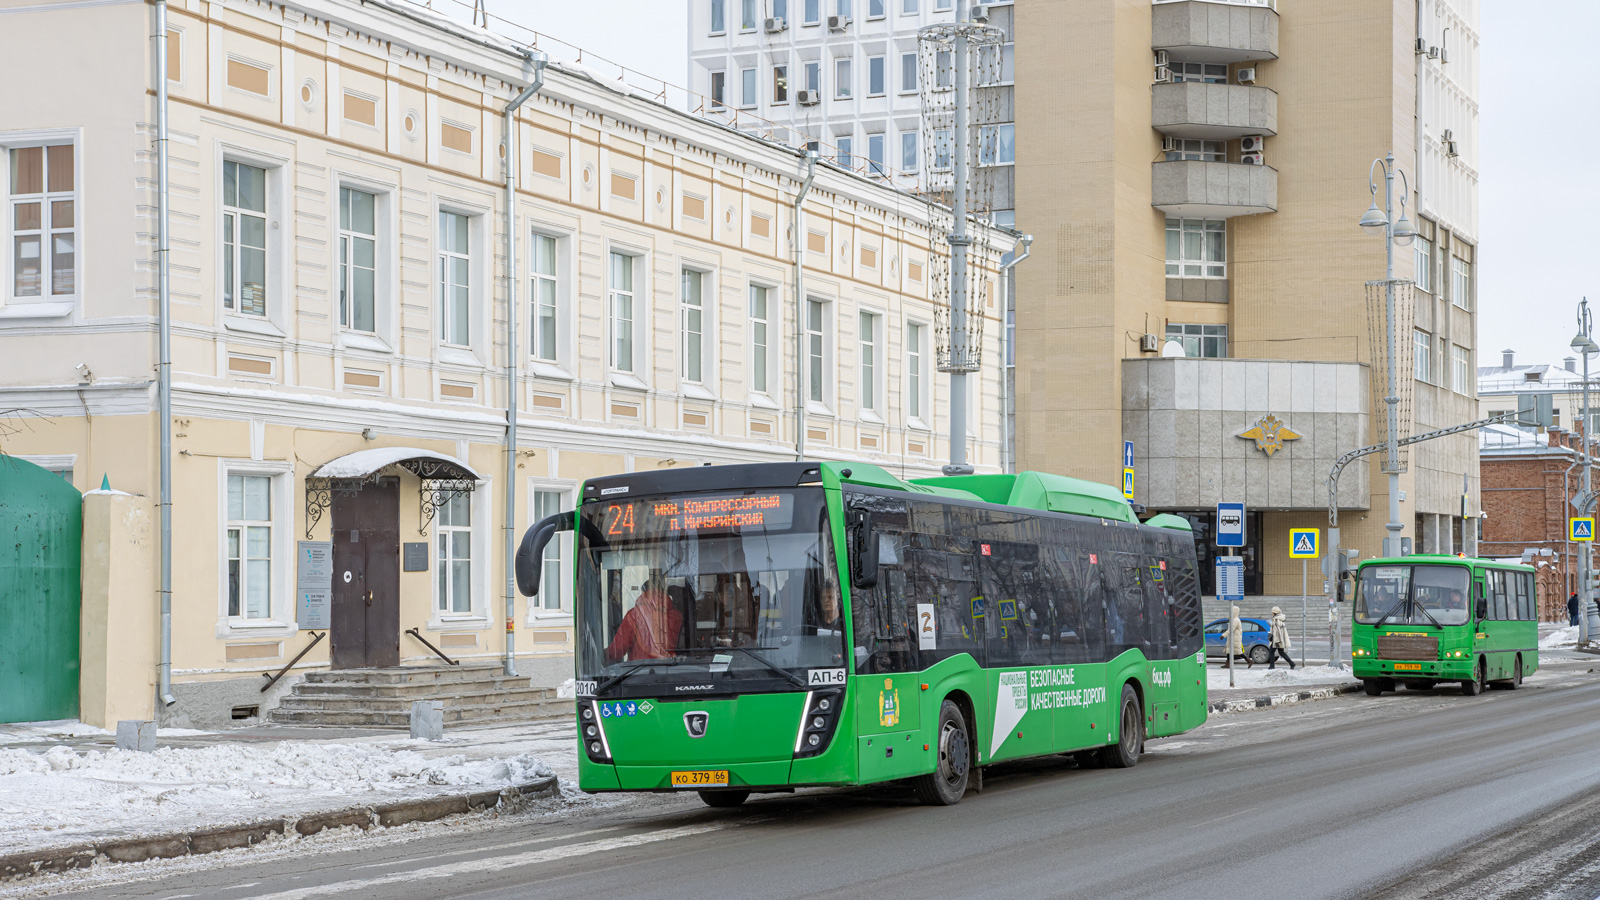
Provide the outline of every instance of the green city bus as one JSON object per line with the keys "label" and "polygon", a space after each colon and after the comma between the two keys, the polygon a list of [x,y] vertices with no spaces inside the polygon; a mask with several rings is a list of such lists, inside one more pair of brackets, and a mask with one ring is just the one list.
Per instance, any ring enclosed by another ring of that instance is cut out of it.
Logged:
{"label": "green city bus", "polygon": [[1362,679],[1367,695],[1377,696],[1403,682],[1410,689],[1429,689],[1442,682],[1459,682],[1464,694],[1474,696],[1490,685],[1512,690],[1537,669],[1538,628],[1535,571],[1529,566],[1446,555],[1415,555],[1365,561],[1357,568],[1351,645],[1354,675]]}
{"label": "green city bus", "polygon": [[547,544],[558,531],[575,531],[573,559],[559,577],[573,579],[580,788],[586,791],[697,791],[709,806],[737,806],[753,792],[791,791],[800,786],[859,785],[908,779],[927,804],[954,805],[989,763],[1070,752],[1084,765],[1133,766],[1147,738],[1192,730],[1206,719],[1206,676],[1194,539],[1185,519],[1163,515],[1141,525],[1119,492],[1103,485],[1037,473],[902,479],[868,464],[796,462],[691,468],[597,478],[583,483],[576,511],[548,517],[527,531],[517,556],[518,588],[528,597],[537,592]]}

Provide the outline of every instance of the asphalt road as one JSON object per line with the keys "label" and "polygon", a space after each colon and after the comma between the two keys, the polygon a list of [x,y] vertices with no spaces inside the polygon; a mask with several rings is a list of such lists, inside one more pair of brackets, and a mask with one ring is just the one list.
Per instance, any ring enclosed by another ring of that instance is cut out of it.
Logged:
{"label": "asphalt road", "polygon": [[990,769],[983,791],[946,810],[919,807],[904,790],[832,791],[754,800],[738,811],[711,811],[686,796],[652,800],[566,823],[510,818],[491,828],[458,835],[431,828],[406,841],[352,841],[327,850],[253,857],[245,851],[218,868],[106,883],[55,896],[229,900],[338,897],[429,898],[862,898],[1235,898],[1253,896],[1300,898],[1553,897],[1593,900],[1600,892],[1600,801],[1588,800],[1600,783],[1600,677],[1584,662],[1548,669],[1520,690],[1466,698],[1453,691],[1348,698],[1218,717],[1189,735],[1151,742],[1145,760],[1133,770],[1080,770],[1061,758]]}

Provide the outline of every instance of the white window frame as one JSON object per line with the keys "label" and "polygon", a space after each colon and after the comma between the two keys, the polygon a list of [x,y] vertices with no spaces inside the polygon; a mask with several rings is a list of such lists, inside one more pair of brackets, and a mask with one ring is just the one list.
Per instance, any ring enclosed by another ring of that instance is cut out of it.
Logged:
{"label": "white window frame", "polygon": [[1451,355],[1452,389],[1458,393],[1471,396],[1474,383],[1474,374],[1471,364],[1471,351],[1467,348],[1451,343]]}
{"label": "white window frame", "polygon": [[[293,588],[295,548],[294,507],[294,463],[289,461],[221,459],[217,467],[217,620],[215,634],[217,638],[292,634],[297,630]],[[228,615],[228,505],[227,482],[230,475],[265,476],[271,479],[271,509],[272,521],[270,579],[268,616],[259,620]]]}
{"label": "white window frame", "polygon": [[928,410],[930,382],[928,362],[931,358],[928,343],[931,326],[927,322],[909,319],[906,323],[905,337],[906,373],[905,392],[908,399],[905,405],[908,427],[924,431],[930,430]]}
{"label": "white window frame", "polygon": [[918,0],[900,0],[900,14],[913,16],[918,14]]}
{"label": "white window frame", "polygon": [[[66,316],[75,311],[82,293],[84,248],[83,153],[79,129],[16,131],[0,134],[0,194],[5,202],[0,207],[0,277],[0,318],[36,318]],[[38,297],[19,297],[15,295],[15,256],[14,205],[18,202],[39,202],[41,206],[41,251],[47,259],[53,235],[71,232],[73,242],[73,292],[66,294],[51,294],[52,266],[42,262],[42,290]],[[26,195],[27,199],[17,201],[10,193],[10,154],[11,150],[65,145],[73,146],[73,190],[70,195],[49,191],[48,174],[43,193]],[[52,228],[51,203],[69,200],[72,204],[74,225],[71,229]]]}
{"label": "white window frame", "polygon": [[[473,503],[475,491],[450,496],[445,506],[441,506],[430,524],[432,531],[429,538],[432,566],[431,574],[433,607],[432,618],[437,621],[449,621],[474,617],[476,575],[481,562],[477,547],[476,512],[481,503]],[[465,609],[454,609],[456,598],[445,594],[451,592],[441,590],[441,581],[453,584],[453,578],[447,573],[446,564],[460,561],[452,555],[447,561],[440,544],[454,545],[453,535],[465,531],[468,537],[467,550],[468,583]],[[445,517],[448,507],[462,501],[468,504],[466,525],[446,524]]]}
{"label": "white window frame", "polygon": [[886,159],[886,134],[881,132],[867,134],[867,175],[878,177],[887,177],[889,170]]}
{"label": "white window frame", "polygon": [[[727,107],[727,70],[713,70],[709,72],[708,93],[711,103],[712,109],[719,109]],[[719,77],[721,80],[720,91],[718,83]]]}
{"label": "white window frame", "polygon": [[[1179,341],[1184,347],[1186,356],[1193,358],[1228,358],[1228,326],[1224,324],[1192,323],[1176,323],[1168,322],[1164,339]],[[1208,348],[1215,350],[1215,353],[1207,353]]]}
{"label": "white window frame", "polygon": [[[536,226],[528,231],[527,254],[528,321],[525,363],[530,373],[540,377],[571,380],[575,365],[573,354],[573,282],[571,258],[572,234]],[[538,290],[541,283],[552,284],[554,289],[554,358],[538,356],[538,339],[544,329],[539,314],[540,299]],[[555,273],[553,277],[539,272],[536,267],[537,243],[541,240],[553,241],[553,262]]]}
{"label": "white window frame", "polygon": [[753,32],[760,26],[758,0],[740,0],[740,32]]}
{"label": "white window frame", "polygon": [[[884,97],[888,92],[888,83],[887,56],[883,54],[875,54],[867,57],[867,74],[866,97]],[[874,71],[875,67],[878,84],[874,91]]]}
{"label": "white window frame", "polygon": [[801,0],[802,5],[803,24],[807,26],[814,26],[820,24],[821,16],[822,0]]}
{"label": "white window frame", "polygon": [[[1225,280],[1227,276],[1227,231],[1226,220],[1168,217],[1166,221],[1166,278]],[[1209,259],[1212,243],[1211,236],[1221,234],[1221,259]],[[1200,246],[1199,256],[1191,259],[1187,246],[1190,235],[1198,235]],[[1176,234],[1177,254],[1171,252]],[[1200,270],[1193,273],[1190,269]]]}
{"label": "white window frame", "polygon": [[[919,83],[919,62],[918,55],[915,51],[909,52],[903,51],[899,54],[900,62],[900,82],[899,93],[903,95],[911,95],[918,93]],[[906,66],[909,61],[911,78],[906,79],[907,70]]]}
{"label": "white window frame", "polygon": [[787,104],[789,100],[789,77],[788,70],[790,66],[786,63],[777,63],[772,66],[772,86],[771,103],[775,105],[780,104]]}
{"label": "white window frame", "polygon": [[[980,166],[1010,166],[1015,164],[1015,127],[1014,122],[980,126],[979,162]],[[1009,142],[1009,153],[1004,149]]]}
{"label": "white window frame", "polygon": [[710,0],[708,16],[708,34],[714,36],[727,34],[727,0]]}
{"label": "white window frame", "polygon": [[1173,82],[1178,83],[1188,82],[1193,83],[1228,84],[1228,68],[1226,64],[1186,62],[1173,61],[1168,65]]}
{"label": "white window frame", "polygon": [[[803,382],[805,386],[805,401],[808,413],[833,416],[832,401],[835,380],[833,360],[835,360],[832,321],[834,313],[834,303],[830,298],[808,295],[805,322],[805,342],[806,352],[804,362],[806,377]],[[820,306],[821,321],[819,329],[813,324],[811,303]],[[814,374],[820,390],[814,392],[811,387]]]}
{"label": "white window frame", "polygon": [[[713,269],[692,263],[683,263],[679,265],[678,306],[678,350],[680,362],[678,368],[681,389],[685,394],[704,399],[714,399],[709,387],[715,384],[716,334],[716,301],[717,291]],[[687,293],[688,278],[692,275],[698,278],[700,291],[699,316],[700,359],[698,377],[691,378],[688,368],[690,331],[689,326],[692,310]]]}
{"label": "white window frame", "polygon": [[1165,160],[1170,161],[1188,160],[1195,161],[1226,162],[1228,142],[1196,139],[1175,139],[1177,149],[1165,152]]}
{"label": "white window frame", "polygon": [[853,135],[849,134],[835,136],[834,142],[837,151],[835,161],[840,167],[849,170],[854,170],[856,163],[856,155],[854,151]]}
{"label": "white window frame", "polygon": [[820,60],[808,60],[803,62],[803,75],[806,90],[816,92],[820,98],[821,90]]}
{"label": "white window frame", "polygon": [[1451,301],[1456,307],[1470,311],[1472,303],[1471,292],[1472,279],[1471,264],[1465,260],[1452,254],[1451,259],[1452,294]]}
{"label": "white window frame", "polygon": [[394,286],[396,282],[394,248],[396,242],[393,188],[342,174],[337,177],[335,224],[339,236],[338,263],[335,267],[333,295],[336,301],[345,287],[344,246],[346,240],[360,237],[342,227],[343,190],[360,191],[374,196],[374,266],[373,330],[368,332],[359,331],[347,324],[342,308],[339,329],[341,345],[386,352],[390,352],[394,346],[393,311],[383,300],[397,296]]}
{"label": "white window frame", "polygon": [[[745,294],[746,321],[750,324],[747,339],[751,369],[747,384],[751,404],[776,409],[774,384],[781,384],[782,373],[778,368],[781,364],[782,316],[781,285],[753,280],[747,283]],[[765,308],[764,317],[759,319],[755,316],[754,303],[756,289],[764,292]],[[759,358],[764,363],[765,385],[758,387],[755,381],[756,362]],[[765,328],[765,341],[763,346],[756,338],[757,322]]]}
{"label": "white window frame", "polygon": [[1435,251],[1433,241],[1418,234],[1414,241],[1415,281],[1417,289],[1433,294],[1434,261]]}
{"label": "white window frame", "polygon": [[[475,279],[473,261],[476,242],[471,215],[450,209],[441,209],[434,222],[436,303],[439,314],[439,343],[447,348],[468,349],[473,345],[474,334],[472,308],[472,296]],[[458,260],[468,279],[464,299],[465,309],[461,311],[466,330],[466,335],[453,334],[451,323],[455,320],[454,298],[446,295],[446,287],[454,287],[451,271]],[[449,249],[444,246],[444,232],[446,217],[462,219],[468,245],[465,250]]]}
{"label": "white window frame", "polygon": [[[546,548],[544,557],[541,561],[541,585],[538,595],[527,599],[526,622],[531,625],[547,626],[568,623],[572,620],[574,601],[571,578],[561,577],[557,579],[557,608],[547,607],[549,576],[548,566],[553,550],[558,573],[566,573],[573,559],[574,545],[573,532],[567,531],[556,534]],[[574,508],[577,485],[572,482],[538,478],[529,478],[527,495],[528,528],[540,521],[537,504],[538,493],[559,494],[558,512]]]}
{"label": "white window frame", "polygon": [[[865,421],[882,424],[886,405],[884,401],[885,369],[884,349],[886,345],[885,324],[886,318],[882,310],[869,307],[860,307],[857,317],[857,350],[856,371],[858,416]],[[868,324],[872,327],[870,341],[866,333]]]}
{"label": "white window frame", "polygon": [[[869,21],[883,19],[887,16],[888,0],[866,0],[867,13],[866,18]],[[874,12],[874,6],[876,6],[876,12]]]}
{"label": "white window frame", "polygon": [[[605,275],[606,280],[605,333],[606,340],[605,361],[610,383],[641,390],[646,388],[646,362],[649,357],[645,325],[649,315],[649,297],[645,274],[649,271],[644,250],[619,244],[607,247]],[[631,367],[626,370],[617,366],[617,345],[619,320],[617,302],[624,296],[630,300],[629,332]],[[620,256],[628,261],[631,291],[619,291],[613,279],[613,256]]]}
{"label": "white window frame", "polygon": [[746,109],[756,108],[759,104],[759,81],[756,67],[744,67],[739,70],[740,76],[740,87],[739,108]]}
{"label": "white window frame", "polygon": [[1413,353],[1414,357],[1414,376],[1415,380],[1431,384],[1435,383],[1430,357],[1433,343],[1432,335],[1420,329],[1414,329]]}
{"label": "white window frame", "polygon": [[[287,285],[291,283],[290,261],[284,229],[280,228],[284,210],[291,208],[286,194],[289,180],[285,175],[289,160],[245,146],[219,143],[215,153],[214,208],[217,217],[213,232],[216,240],[214,286],[219,316],[225,328],[280,337],[287,337],[288,321]],[[266,242],[266,295],[267,311],[265,316],[246,315],[222,306],[223,282],[223,226],[224,164],[231,161],[266,169]]]}
{"label": "white window frame", "polygon": [[933,145],[927,149],[931,153],[929,169],[933,172],[946,172],[951,171],[953,164],[954,144],[953,129],[935,129]]}
{"label": "white window frame", "polygon": [[834,99],[846,100],[852,98],[853,84],[853,56],[842,55],[834,57]]}
{"label": "white window frame", "polygon": [[920,160],[920,131],[916,129],[900,131],[900,168],[903,173],[914,173],[918,171]]}

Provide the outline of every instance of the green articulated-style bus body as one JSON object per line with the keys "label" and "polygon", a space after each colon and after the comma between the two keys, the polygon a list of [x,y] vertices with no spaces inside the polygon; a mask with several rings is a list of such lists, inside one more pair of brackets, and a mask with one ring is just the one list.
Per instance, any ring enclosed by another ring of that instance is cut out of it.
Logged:
{"label": "green articulated-style bus body", "polygon": [[1473,695],[1486,686],[1514,688],[1538,667],[1538,606],[1534,568],[1523,565],[1445,555],[1417,555],[1364,561],[1357,570],[1351,645],[1354,674],[1363,680],[1369,694],[1376,695],[1401,683],[1423,689],[1442,682],[1460,682],[1465,692]]}
{"label": "green articulated-style bus body", "polygon": [[1036,473],[901,480],[870,464],[796,462],[671,470],[594,479],[583,484],[576,513],[559,525],[575,532],[563,578],[571,579],[574,610],[580,786],[587,791],[699,790],[711,805],[733,805],[752,792],[943,777],[960,792],[971,767],[1034,756],[1089,750],[1112,765],[1132,765],[1146,738],[1195,729],[1206,717],[1206,678],[1195,543],[1185,520],[1165,515],[1141,524],[1119,492],[1107,486]]}

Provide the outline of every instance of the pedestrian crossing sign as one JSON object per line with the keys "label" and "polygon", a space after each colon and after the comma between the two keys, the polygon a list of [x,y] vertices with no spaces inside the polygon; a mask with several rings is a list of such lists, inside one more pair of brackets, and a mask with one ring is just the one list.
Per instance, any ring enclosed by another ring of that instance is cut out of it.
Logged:
{"label": "pedestrian crossing sign", "polygon": [[1134,496],[1135,472],[1134,468],[1125,467],[1123,470],[1123,485],[1122,489],[1123,495],[1126,499],[1132,500]]}
{"label": "pedestrian crossing sign", "polygon": [[1292,559],[1308,559],[1320,557],[1319,541],[1320,529],[1310,528],[1312,529],[1290,529],[1291,545],[1290,555]]}
{"label": "pedestrian crossing sign", "polygon": [[1569,540],[1592,542],[1594,538],[1595,517],[1574,517],[1569,520]]}

